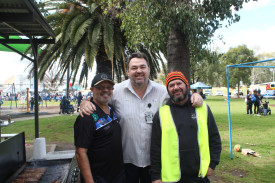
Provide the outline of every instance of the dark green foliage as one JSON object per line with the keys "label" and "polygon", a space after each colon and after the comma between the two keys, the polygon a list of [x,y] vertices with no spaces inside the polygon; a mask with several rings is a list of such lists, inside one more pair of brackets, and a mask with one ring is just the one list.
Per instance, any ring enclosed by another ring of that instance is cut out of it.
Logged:
{"label": "dark green foliage", "polygon": [[49,23],[55,31],[56,35],[56,44],[52,45],[45,45],[39,55],[39,78],[43,79],[46,73],[53,65],[58,64],[59,66],[59,71],[57,74],[62,80],[69,67],[71,71],[70,77],[73,81],[73,84],[78,79],[80,84],[85,78],[87,80],[88,74],[92,68],[95,60],[97,64],[97,73],[104,72],[115,77],[118,82],[122,80],[121,76],[127,79],[126,68],[127,57],[130,53],[136,51],[144,51],[150,59],[151,63],[151,77],[156,78],[158,72],[160,71],[157,59],[161,58],[157,52],[153,52],[147,49],[143,46],[139,49],[130,50],[127,46],[127,41],[124,36],[124,31],[120,28],[121,24],[121,20],[114,15],[114,11],[110,9],[104,13],[103,8],[107,5],[103,2],[94,0],[79,1],[71,0],[69,1],[51,1],[47,2],[46,7],[55,12],[46,17]]}
{"label": "dark green foliage", "polygon": [[238,15],[233,13],[232,8],[239,10],[244,2],[248,2],[248,0],[213,0],[193,1],[189,0],[185,1],[177,0],[137,0],[133,1],[109,0],[104,0],[111,6],[115,7],[121,12],[120,16],[122,19],[122,26],[125,30],[125,34],[129,42],[128,43],[132,48],[141,43],[151,50],[161,51],[168,60],[168,71],[179,70],[185,74],[187,78],[190,78],[190,61],[195,62],[201,61],[198,59],[191,60],[191,58],[205,57],[205,45],[211,44],[211,38],[216,30],[221,27],[221,21],[228,20],[228,26],[237,21],[241,18]]}
{"label": "dark green foliage", "polygon": [[[227,65],[232,65],[249,62],[257,61],[258,59],[254,55],[254,54],[253,50],[248,49],[246,45],[242,45],[235,48],[230,48],[230,50],[221,57],[221,62],[225,71],[227,69],[225,69]],[[244,84],[250,84],[250,80],[251,70],[250,68],[230,68],[229,71],[230,76],[229,81],[229,86],[233,88],[240,85],[240,81],[243,81]],[[226,86],[226,73],[224,73],[224,83]]]}

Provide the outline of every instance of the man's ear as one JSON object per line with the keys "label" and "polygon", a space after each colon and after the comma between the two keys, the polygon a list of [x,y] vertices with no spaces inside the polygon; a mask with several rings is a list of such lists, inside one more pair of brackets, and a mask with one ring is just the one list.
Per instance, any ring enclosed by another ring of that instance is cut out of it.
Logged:
{"label": "man's ear", "polygon": [[93,87],[90,87],[90,89],[93,93]]}

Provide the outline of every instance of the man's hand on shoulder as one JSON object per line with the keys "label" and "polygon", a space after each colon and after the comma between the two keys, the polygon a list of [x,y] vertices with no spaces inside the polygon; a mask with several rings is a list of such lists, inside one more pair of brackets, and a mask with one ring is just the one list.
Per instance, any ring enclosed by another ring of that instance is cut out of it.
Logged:
{"label": "man's hand on shoulder", "polygon": [[203,99],[200,94],[197,93],[193,93],[191,96],[191,102],[193,107],[201,107],[203,103]]}
{"label": "man's hand on shoulder", "polygon": [[213,169],[209,167],[207,172],[206,176],[210,176],[213,175],[214,171]]}
{"label": "man's hand on shoulder", "polygon": [[162,181],[160,180],[154,180],[156,181],[152,181],[152,183],[162,183]]}
{"label": "man's hand on shoulder", "polygon": [[91,115],[95,110],[96,112],[96,108],[93,103],[87,100],[82,100],[80,104],[80,110],[79,110],[81,118],[82,117],[84,117],[84,115]]}

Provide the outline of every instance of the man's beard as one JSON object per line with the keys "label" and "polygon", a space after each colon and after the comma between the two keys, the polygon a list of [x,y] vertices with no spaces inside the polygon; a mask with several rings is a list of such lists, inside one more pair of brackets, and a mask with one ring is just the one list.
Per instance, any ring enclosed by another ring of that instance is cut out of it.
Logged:
{"label": "man's beard", "polygon": [[171,99],[175,102],[179,102],[185,100],[185,99],[187,95],[185,94],[181,95],[183,96],[177,97],[171,97]]}

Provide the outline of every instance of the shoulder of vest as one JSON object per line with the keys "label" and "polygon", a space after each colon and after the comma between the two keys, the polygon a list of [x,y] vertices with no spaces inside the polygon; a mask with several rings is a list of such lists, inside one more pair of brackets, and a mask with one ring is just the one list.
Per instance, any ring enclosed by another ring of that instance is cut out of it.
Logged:
{"label": "shoulder of vest", "polygon": [[204,110],[208,111],[208,108],[206,102],[204,101],[201,107],[194,108],[197,110]]}
{"label": "shoulder of vest", "polygon": [[164,105],[159,108],[164,108],[169,107],[171,106],[164,104],[166,105]]}

